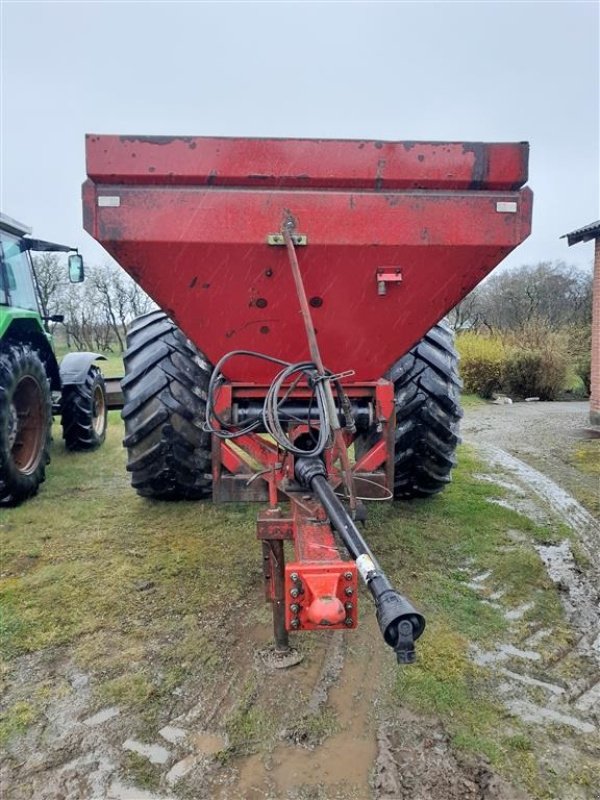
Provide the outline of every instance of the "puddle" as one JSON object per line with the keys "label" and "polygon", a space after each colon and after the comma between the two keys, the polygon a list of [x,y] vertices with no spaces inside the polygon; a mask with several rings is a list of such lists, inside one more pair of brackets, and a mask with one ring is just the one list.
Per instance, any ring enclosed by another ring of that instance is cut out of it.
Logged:
{"label": "puddle", "polygon": [[134,787],[128,787],[116,779],[111,785],[106,796],[106,800],[176,800],[173,796],[159,795]]}
{"label": "puddle", "polygon": [[110,708],[103,709],[95,714],[83,720],[83,724],[89,727],[99,725],[119,715],[120,711],[118,707],[108,707]]}
{"label": "puddle", "polygon": [[123,749],[131,751],[147,758],[152,764],[165,764],[169,759],[171,754],[168,750],[160,745],[154,744],[145,744],[132,739],[128,739],[122,745]]}
{"label": "puddle", "polygon": [[568,726],[583,733],[592,733],[596,731],[596,727],[592,724],[581,720],[573,716],[548,708],[536,705],[528,701],[519,699],[510,699],[506,701],[507,707],[511,712],[520,717],[523,721],[540,724],[546,724],[550,723]]}
{"label": "puddle", "polygon": [[536,679],[529,676],[514,672],[503,667],[499,672],[504,676],[529,686],[541,688],[555,695],[561,695],[565,693],[565,689],[563,687]]}
{"label": "puddle", "polygon": [[505,619],[511,621],[516,621],[522,619],[525,614],[534,607],[535,604],[532,602],[527,602],[515,608],[507,610],[504,614]]}
{"label": "puddle", "polygon": [[473,662],[480,666],[484,666],[501,662],[512,658],[516,658],[531,661],[538,661],[542,659],[538,652],[531,650],[522,650],[510,644],[498,644],[495,650],[491,651],[483,651],[475,646],[471,648]]}
{"label": "puddle", "polygon": [[171,744],[176,744],[184,740],[187,736],[188,732],[182,728],[168,725],[159,730],[159,735]]}
{"label": "puddle", "polygon": [[[594,637],[598,635],[600,624],[600,609],[598,605],[598,587],[595,583],[592,575],[588,576],[581,571],[575,562],[569,540],[565,540],[555,545],[536,545],[535,548],[544,564],[550,578],[561,590],[561,598],[572,623],[585,635],[586,641],[590,636]],[[600,663],[600,656],[593,643],[584,645],[588,653],[594,655]]]}

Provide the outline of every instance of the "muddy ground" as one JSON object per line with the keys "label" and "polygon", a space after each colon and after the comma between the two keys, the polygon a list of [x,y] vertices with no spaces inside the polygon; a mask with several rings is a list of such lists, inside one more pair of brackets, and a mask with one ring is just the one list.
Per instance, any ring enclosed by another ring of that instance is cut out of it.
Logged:
{"label": "muddy ground", "polygon": [[585,404],[535,404],[506,406],[478,406],[468,410],[462,434],[482,454],[485,465],[477,480],[503,488],[492,502],[511,507],[539,523],[560,520],[565,534],[557,541],[527,543],[522,531],[508,531],[507,548],[534,547],[561,596],[568,622],[575,634],[568,639],[528,616],[528,604],[515,605],[506,599],[502,581],[492,570],[478,570],[467,560],[462,567],[465,584],[483,606],[495,608],[510,623],[500,639],[486,648],[472,646],[469,653],[503,710],[506,735],[523,736],[523,753],[557,775],[556,787],[539,794],[524,782],[499,773],[485,756],[455,747],[441,718],[389,703],[398,668],[380,642],[376,624],[365,601],[359,631],[302,639],[303,662],[287,670],[273,670],[267,657],[270,634],[269,613],[238,613],[202,621],[210,630],[223,629],[223,645],[231,654],[221,674],[207,686],[200,683],[173,690],[172,712],[160,728],[149,730],[116,704],[90,712],[90,676],[75,665],[68,649],[51,653],[41,651],[19,658],[7,678],[7,693],[14,698],[23,686],[53,686],[52,697],[41,724],[31,725],[24,734],[8,742],[1,775],[4,800],[327,800],[518,800],[533,796],[569,800],[600,798],[600,613],[599,608],[600,530],[597,520],[573,498],[573,486],[583,478],[563,455],[587,421]]}

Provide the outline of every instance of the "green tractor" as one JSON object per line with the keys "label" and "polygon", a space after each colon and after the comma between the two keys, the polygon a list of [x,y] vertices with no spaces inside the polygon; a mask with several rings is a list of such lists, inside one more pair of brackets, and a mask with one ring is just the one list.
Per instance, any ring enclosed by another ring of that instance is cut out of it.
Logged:
{"label": "green tractor", "polygon": [[0,213],[0,504],[16,505],[35,494],[45,478],[45,469],[50,460],[51,427],[54,414],[60,414],[65,445],[68,450],[91,450],[101,445],[105,438],[107,419],[106,390],[102,374],[95,362],[106,357],[96,353],[80,352],[66,355],[59,365],[53,347],[52,338],[46,327],[48,322],[63,322],[63,316],[43,317],[40,311],[35,273],[31,257],[32,252],[68,252],[69,279],[76,284],[84,279],[83,259],[74,248],[31,238],[29,228]]}

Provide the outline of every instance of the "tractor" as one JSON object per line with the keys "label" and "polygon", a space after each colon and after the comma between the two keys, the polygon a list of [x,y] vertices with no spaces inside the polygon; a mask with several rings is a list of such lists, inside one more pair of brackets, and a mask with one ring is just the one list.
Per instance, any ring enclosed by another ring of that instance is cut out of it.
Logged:
{"label": "tractor", "polygon": [[48,322],[63,322],[62,315],[42,316],[31,252],[53,252],[68,253],[68,272],[71,283],[84,281],[84,266],[82,257],[74,248],[30,237],[32,229],[0,213],[0,504],[16,505],[35,494],[45,479],[46,467],[50,460],[51,428],[54,414],[60,415],[65,446],[69,450],[93,450],[105,440],[107,420],[107,406],[104,380],[96,361],[106,358],[99,353],[85,352],[69,353],[58,363],[48,326]]}

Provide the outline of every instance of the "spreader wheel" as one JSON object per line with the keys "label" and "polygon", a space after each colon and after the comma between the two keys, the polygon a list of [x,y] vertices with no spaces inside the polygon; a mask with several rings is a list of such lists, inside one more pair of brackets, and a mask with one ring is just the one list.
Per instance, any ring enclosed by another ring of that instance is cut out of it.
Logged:
{"label": "spreader wheel", "polygon": [[62,391],[61,420],[66,448],[70,450],[91,450],[101,445],[105,441],[107,422],[107,409],[105,385],[100,369],[92,365],[89,370],[84,383],[64,386]]}
{"label": "spreader wheel", "polygon": [[49,451],[51,439],[52,410],[50,389],[44,367],[37,352],[26,346],[17,345],[9,348],[0,354],[0,502],[15,505],[35,494],[45,478],[45,468],[50,460]]}
{"label": "spreader wheel", "polygon": [[211,494],[211,436],[204,429],[207,390],[212,368],[202,355],[162,311],[152,311],[136,319],[127,332],[127,349],[124,356],[125,376],[121,384],[124,398],[122,417],[125,423],[125,437],[123,441],[128,453],[127,468],[132,477],[132,485],[141,496],[159,499],[203,499]]}
{"label": "spreader wheel", "polygon": [[[458,355],[454,347],[453,331],[443,321],[430,330],[428,334],[391,368],[386,377],[393,381],[395,389],[396,421],[394,467],[394,498],[405,499],[430,496],[442,491],[451,479],[451,472],[456,463],[455,451],[459,441],[459,423],[463,413],[459,405],[462,383],[458,374]],[[358,457],[368,445],[374,444],[376,437],[366,435],[354,446]]]}

